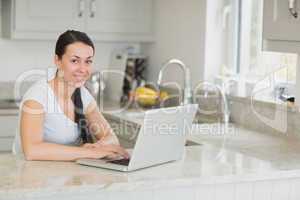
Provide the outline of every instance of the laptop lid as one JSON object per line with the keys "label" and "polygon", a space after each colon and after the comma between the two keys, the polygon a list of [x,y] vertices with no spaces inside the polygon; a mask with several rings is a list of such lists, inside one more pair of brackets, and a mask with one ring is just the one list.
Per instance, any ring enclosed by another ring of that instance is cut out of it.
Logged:
{"label": "laptop lid", "polygon": [[163,108],[146,111],[143,123],[140,129],[140,131],[134,148],[132,154],[128,168],[129,171],[133,170],[147,167],[167,162],[181,159],[184,151],[185,137],[191,129],[193,120],[195,115],[198,108],[198,104],[191,104],[175,107]]}

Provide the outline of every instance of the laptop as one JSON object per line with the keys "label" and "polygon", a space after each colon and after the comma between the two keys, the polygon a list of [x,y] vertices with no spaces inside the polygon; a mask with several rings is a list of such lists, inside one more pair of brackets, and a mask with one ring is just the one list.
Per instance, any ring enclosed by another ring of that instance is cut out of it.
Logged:
{"label": "laptop", "polygon": [[135,145],[133,149],[127,149],[130,155],[129,159],[108,160],[106,159],[78,159],[76,163],[83,165],[109,169],[128,172],[153,166],[173,161],[179,160],[183,157],[185,145],[186,136],[192,128],[192,123],[195,115],[198,108],[198,104],[189,104],[187,105],[149,110],[145,112],[143,123],[140,128]]}

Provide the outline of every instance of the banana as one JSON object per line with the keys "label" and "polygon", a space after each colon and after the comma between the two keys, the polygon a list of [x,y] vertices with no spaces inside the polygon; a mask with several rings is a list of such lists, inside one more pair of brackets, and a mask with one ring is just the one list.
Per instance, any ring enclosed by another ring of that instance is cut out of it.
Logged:
{"label": "banana", "polygon": [[140,105],[145,106],[153,106],[159,103],[160,100],[164,100],[168,98],[168,93],[164,91],[158,92],[153,89],[145,87],[138,87],[135,92],[135,99]]}
{"label": "banana", "polygon": [[141,104],[143,106],[153,106],[157,104],[158,98],[158,93],[154,90],[149,88],[143,87],[139,87],[138,89],[137,87],[135,94],[135,98],[139,104]]}

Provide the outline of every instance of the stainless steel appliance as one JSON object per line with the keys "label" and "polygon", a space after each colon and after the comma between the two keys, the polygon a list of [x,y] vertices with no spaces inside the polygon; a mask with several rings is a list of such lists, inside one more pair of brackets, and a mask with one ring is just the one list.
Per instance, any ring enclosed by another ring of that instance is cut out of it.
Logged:
{"label": "stainless steel appliance", "polygon": [[105,85],[100,71],[96,71],[92,73],[90,78],[86,81],[85,85],[86,87],[95,99],[99,107],[100,103],[101,96],[105,87]]}

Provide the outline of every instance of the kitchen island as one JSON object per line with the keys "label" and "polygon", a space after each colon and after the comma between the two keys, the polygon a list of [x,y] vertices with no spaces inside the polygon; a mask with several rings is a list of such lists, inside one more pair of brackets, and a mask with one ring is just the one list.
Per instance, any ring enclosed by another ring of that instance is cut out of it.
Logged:
{"label": "kitchen island", "polygon": [[[296,160],[292,163],[285,163],[279,160],[275,162],[263,160],[230,150],[222,149],[220,154],[220,148],[206,144],[186,147],[184,156],[182,160],[132,172],[127,173],[79,165],[72,162],[32,161],[26,161],[21,158],[8,154],[0,154],[0,199],[8,200],[13,199],[122,199],[218,199],[224,200],[241,199],[299,199],[300,193],[298,188],[300,185],[300,172],[299,168],[300,160]],[[281,166],[289,166],[285,169]]]}
{"label": "kitchen island", "polygon": [[[132,172],[121,172],[79,165],[72,162],[34,161],[27,161],[8,153],[0,154],[0,200],[25,199],[73,199],[77,200],[92,199],[187,199],[223,200],[272,199],[289,200],[300,199],[300,146],[300,142],[244,129],[231,123],[224,133],[224,124],[194,124],[190,135],[187,136],[188,140],[194,141],[200,144],[186,147],[182,160]],[[107,119],[115,122],[139,127],[143,118],[143,113],[133,112],[123,112],[119,115],[108,112],[103,113]],[[130,132],[118,136],[122,139],[133,140],[137,137],[133,137]],[[137,131],[138,127],[133,129]]]}

